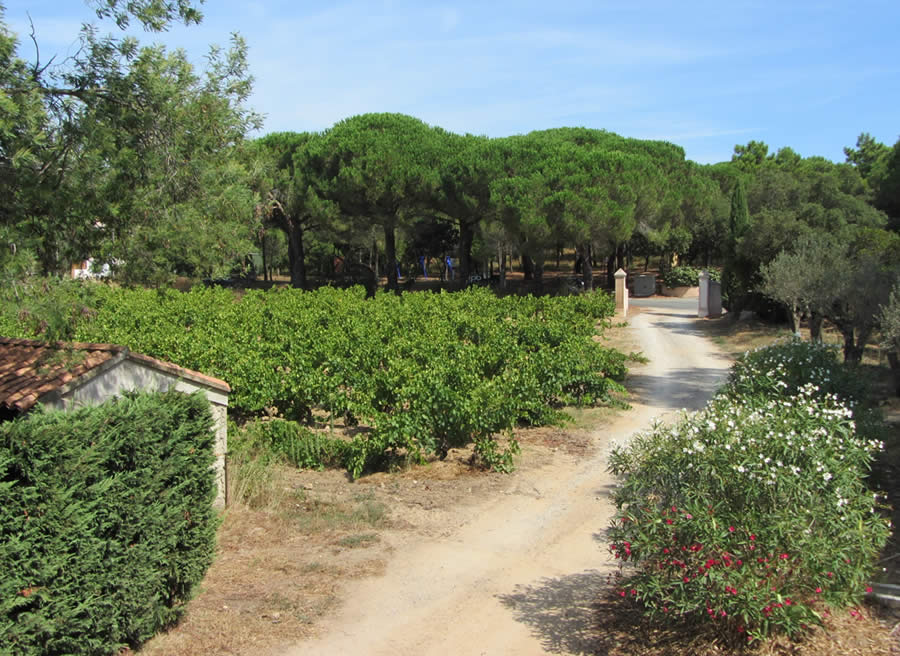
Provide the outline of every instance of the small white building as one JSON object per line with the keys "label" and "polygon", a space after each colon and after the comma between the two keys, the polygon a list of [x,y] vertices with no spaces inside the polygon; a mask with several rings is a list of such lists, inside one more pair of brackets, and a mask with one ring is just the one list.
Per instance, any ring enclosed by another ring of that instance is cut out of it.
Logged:
{"label": "small white building", "polygon": [[171,388],[187,393],[202,391],[210,404],[215,427],[215,464],[217,491],[216,506],[224,507],[226,500],[227,407],[230,388],[227,382],[131,351],[127,347],[108,344],[74,343],[55,343],[0,337],[0,420],[8,419],[25,413],[38,403],[53,409],[68,409],[90,404],[98,404],[112,398],[123,391],[142,390],[164,391]]}

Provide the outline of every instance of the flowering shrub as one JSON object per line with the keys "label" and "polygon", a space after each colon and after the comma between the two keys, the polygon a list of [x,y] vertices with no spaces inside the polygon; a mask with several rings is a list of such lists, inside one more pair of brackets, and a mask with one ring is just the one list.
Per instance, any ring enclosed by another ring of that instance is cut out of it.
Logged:
{"label": "flowering shrub", "polygon": [[[820,622],[827,608],[858,603],[889,530],[875,497],[866,487],[865,476],[880,444],[857,433],[852,410],[833,394],[824,393],[811,384],[799,385],[792,396],[777,394],[785,386],[773,384],[771,394],[756,393],[740,396],[733,383],[701,412],[683,416],[675,425],[658,425],[610,455],[610,469],[623,480],[613,497],[618,511],[609,532],[612,554],[635,568],[620,595],[637,600],[650,615],[681,620],[706,618],[717,623],[724,634],[750,641],[778,631],[793,636]],[[780,368],[774,382],[782,381]]]}
{"label": "flowering shrub", "polygon": [[797,337],[790,337],[769,346],[749,351],[738,358],[731,371],[724,393],[731,397],[754,396],[792,396],[802,387],[814,381],[817,395],[835,394],[851,405],[860,401],[865,397],[866,391],[864,382],[855,370],[845,366],[838,361],[838,348],[834,346],[804,341]]}

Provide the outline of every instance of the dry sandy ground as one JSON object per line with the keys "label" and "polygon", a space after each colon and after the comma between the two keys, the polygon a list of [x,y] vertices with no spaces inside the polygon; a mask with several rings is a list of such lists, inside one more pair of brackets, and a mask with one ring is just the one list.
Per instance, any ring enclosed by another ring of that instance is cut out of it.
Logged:
{"label": "dry sandy ground", "polygon": [[594,603],[615,570],[607,556],[604,533],[613,509],[607,495],[613,482],[605,463],[609,445],[626,441],[632,433],[648,426],[654,418],[684,408],[699,409],[726,374],[730,361],[696,330],[696,319],[688,312],[647,310],[629,319],[634,334],[650,364],[634,368],[629,378],[633,411],[624,413],[592,438],[600,447],[587,456],[562,454],[543,466],[521,471],[501,493],[486,495],[483,501],[460,509],[423,510],[423,530],[385,534],[392,555],[382,576],[346,581],[338,596],[346,601],[322,621],[319,637],[273,653],[283,656],[343,655],[509,655],[595,653],[588,643],[595,623]]}

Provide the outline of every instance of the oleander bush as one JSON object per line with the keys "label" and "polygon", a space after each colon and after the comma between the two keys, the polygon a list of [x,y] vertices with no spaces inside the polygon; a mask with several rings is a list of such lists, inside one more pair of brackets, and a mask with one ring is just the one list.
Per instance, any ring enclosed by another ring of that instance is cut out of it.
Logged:
{"label": "oleander bush", "polygon": [[95,407],[86,407],[71,413],[34,411],[25,417],[0,424],[0,630],[0,653],[20,656],[54,654],[108,655],[136,646],[176,620],[213,559],[217,518],[212,506],[215,493],[212,419],[207,400],[200,394],[189,396],[174,392],[131,394]]}
{"label": "oleander bush", "polygon": [[[823,381],[801,383],[803,376],[818,377],[838,366],[818,347],[783,344],[751,354],[735,366],[729,386],[701,412],[683,415],[674,425],[659,425],[610,454],[610,468],[622,481],[614,496],[617,514],[609,532],[612,554],[633,568],[620,594],[639,603],[649,615],[669,621],[711,621],[734,640],[757,640],[776,632],[795,637],[820,622],[828,610],[858,603],[890,531],[878,496],[868,488],[866,479],[874,456],[882,447],[868,424],[862,432],[855,422],[854,411],[840,395],[822,390]],[[823,360],[812,363],[796,353],[812,353]]]}
{"label": "oleander bush", "polygon": [[836,395],[848,405],[855,406],[865,399],[868,391],[865,380],[854,368],[846,366],[839,359],[838,346],[805,341],[794,335],[765,347],[752,350],[740,356],[732,367],[723,393],[736,398],[748,396],[774,397],[795,395],[802,388],[812,384],[817,396]]}

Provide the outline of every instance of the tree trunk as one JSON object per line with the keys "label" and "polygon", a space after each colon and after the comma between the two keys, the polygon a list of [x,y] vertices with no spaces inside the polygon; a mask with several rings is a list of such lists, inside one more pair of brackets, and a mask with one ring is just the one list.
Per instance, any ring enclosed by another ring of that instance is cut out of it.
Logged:
{"label": "tree trunk", "polygon": [[591,263],[591,258],[588,245],[583,243],[576,246],[576,254],[577,258],[581,263],[581,273],[585,291],[589,291],[593,290],[593,269]]}
{"label": "tree trunk", "polygon": [[384,226],[386,264],[387,272],[387,288],[395,292],[399,293],[399,286],[396,256],[395,229],[392,222],[387,222]]}
{"label": "tree trunk", "polygon": [[617,262],[617,269],[625,269],[626,267],[625,259],[626,251],[625,244],[623,243],[618,245],[616,250]]}
{"label": "tree trunk", "polygon": [[306,276],[305,257],[302,226],[290,220],[287,231],[289,258],[291,270],[291,287],[299,289],[305,289],[307,281]]}
{"label": "tree trunk", "polygon": [[792,304],[790,311],[791,330],[794,335],[800,335],[801,313],[800,309],[796,304]]}
{"label": "tree trunk", "polygon": [[562,252],[562,245],[558,244],[557,243],[556,252],[556,270],[558,271],[560,267],[560,264]]}
{"label": "tree trunk", "polygon": [[532,258],[526,254],[522,254],[522,258],[523,276],[525,280],[532,280],[534,277],[534,264]]}
{"label": "tree trunk", "polygon": [[843,351],[845,363],[857,364],[861,361],[863,348],[862,350],[857,339],[855,339],[855,330],[851,327],[847,329],[842,329],[842,333],[844,338],[844,342]]}
{"label": "tree trunk", "polygon": [[615,285],[615,274],[616,252],[615,250],[607,257],[606,270],[606,285],[607,289],[614,289]]}
{"label": "tree trunk", "polygon": [[369,268],[373,269],[376,281],[376,285],[379,278],[379,266],[380,268],[379,255],[377,245],[377,241],[373,239],[372,246],[372,256],[375,263]]}
{"label": "tree trunk", "polygon": [[270,279],[268,269],[267,259],[266,254],[266,242],[265,233],[263,233],[261,241],[261,251],[263,274],[263,281],[269,281]]}
{"label": "tree trunk", "polygon": [[460,279],[466,282],[471,274],[471,249],[474,236],[473,224],[465,221],[459,221],[459,261],[458,268]]}
{"label": "tree trunk", "polygon": [[500,290],[506,289],[506,267],[507,269],[506,250],[502,243],[498,248],[499,283]]}
{"label": "tree trunk", "polygon": [[887,355],[889,363],[893,376],[895,390],[895,394],[900,398],[900,357],[896,351],[890,351]]}
{"label": "tree trunk", "polygon": [[824,318],[822,314],[816,312],[812,312],[809,319],[810,337],[811,341],[813,342],[822,343],[822,337],[821,333],[823,320]]}

